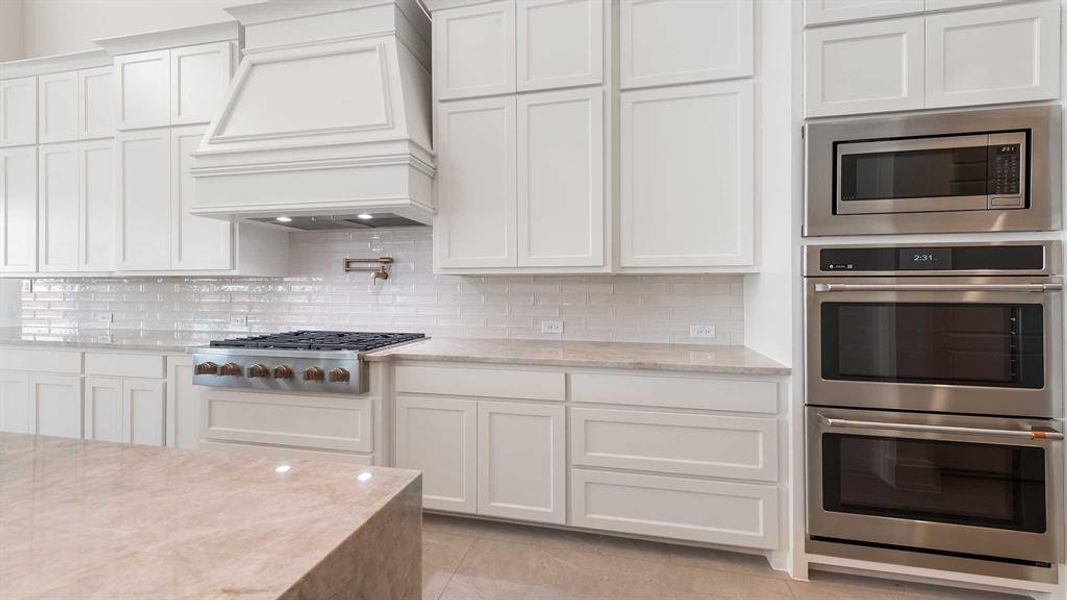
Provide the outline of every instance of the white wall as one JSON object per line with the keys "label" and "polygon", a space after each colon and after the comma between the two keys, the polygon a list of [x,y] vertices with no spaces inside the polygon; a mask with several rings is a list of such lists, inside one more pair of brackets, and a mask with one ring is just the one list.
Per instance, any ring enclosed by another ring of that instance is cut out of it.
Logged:
{"label": "white wall", "polygon": [[24,57],[23,38],[23,0],[0,0],[0,62],[20,59]]}
{"label": "white wall", "polygon": [[[96,48],[91,41],[95,39],[232,20],[222,7],[251,3],[259,0],[22,0],[22,44],[25,58],[65,53]],[[13,0],[0,0],[0,7],[6,7]],[[0,13],[1,20],[7,13]]]}

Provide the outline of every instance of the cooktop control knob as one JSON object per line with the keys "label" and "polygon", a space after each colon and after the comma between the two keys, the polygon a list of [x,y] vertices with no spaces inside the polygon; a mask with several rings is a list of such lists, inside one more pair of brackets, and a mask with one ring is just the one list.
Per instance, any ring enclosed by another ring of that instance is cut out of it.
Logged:
{"label": "cooktop control knob", "polygon": [[248,378],[265,378],[270,376],[270,370],[266,366],[261,363],[257,363],[249,367],[248,372]]}
{"label": "cooktop control knob", "polygon": [[293,376],[293,372],[292,368],[288,365],[282,365],[274,367],[273,374],[274,379],[288,379]]}
{"label": "cooktop control knob", "polygon": [[242,366],[238,364],[233,362],[229,362],[221,367],[219,370],[219,375],[226,376],[238,376],[242,375],[243,371]]}
{"label": "cooktop control knob", "polygon": [[324,378],[325,373],[324,373],[323,369],[313,366],[304,370],[303,375],[303,379],[306,381],[322,381]]}
{"label": "cooktop control knob", "polygon": [[219,365],[209,361],[207,362],[199,363],[195,366],[194,371],[196,375],[217,375],[219,371]]}
{"label": "cooktop control knob", "polygon": [[350,374],[347,369],[338,367],[331,370],[328,375],[329,382],[339,383],[337,382],[348,382],[350,378]]}

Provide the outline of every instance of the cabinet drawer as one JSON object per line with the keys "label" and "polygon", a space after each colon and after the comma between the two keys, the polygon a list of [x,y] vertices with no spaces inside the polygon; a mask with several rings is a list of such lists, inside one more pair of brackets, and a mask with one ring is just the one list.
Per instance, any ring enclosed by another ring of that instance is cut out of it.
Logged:
{"label": "cabinet drawer", "polygon": [[766,481],[778,481],[778,423],[776,419],[575,408],[570,411],[571,456],[574,465],[605,467]]}
{"label": "cabinet drawer", "polygon": [[81,353],[76,351],[52,350],[36,350],[13,346],[0,347],[0,362],[5,370],[81,374]]}
{"label": "cabinet drawer", "polygon": [[637,405],[662,408],[677,408],[776,414],[778,405],[778,383],[771,381],[752,381],[683,377],[635,376],[599,373],[571,373],[571,399],[575,402],[580,402]]}
{"label": "cabinet drawer", "polygon": [[757,548],[776,548],[778,540],[778,488],[773,486],[709,481],[657,476],[572,469],[571,475],[571,505],[572,525],[635,534]]}
{"label": "cabinet drawer", "polygon": [[86,352],[85,357],[85,375],[92,375],[146,378],[165,378],[164,359],[162,355],[108,353]]}
{"label": "cabinet drawer", "polygon": [[533,399],[557,401],[564,401],[566,395],[565,376],[563,372],[547,371],[533,371],[453,367],[411,366],[399,366],[395,368],[397,392],[441,394],[484,397]]}
{"label": "cabinet drawer", "polygon": [[201,437],[208,440],[272,444],[317,449],[373,452],[373,408],[371,399],[347,396],[333,397],[212,390],[204,393]]}

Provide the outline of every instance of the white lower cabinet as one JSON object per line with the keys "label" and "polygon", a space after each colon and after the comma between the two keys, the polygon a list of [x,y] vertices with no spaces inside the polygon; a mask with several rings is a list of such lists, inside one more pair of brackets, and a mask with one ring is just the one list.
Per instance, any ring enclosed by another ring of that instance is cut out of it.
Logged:
{"label": "white lower cabinet", "polygon": [[23,433],[35,433],[33,402],[30,390],[29,375],[24,373],[8,372],[0,372],[0,431]]}
{"label": "white lower cabinet", "polygon": [[200,431],[201,426],[200,415],[202,398],[200,386],[192,385],[193,365],[191,356],[187,355],[167,356],[166,403],[167,410],[165,419],[167,445],[188,449],[195,449],[199,447]]}
{"label": "white lower cabinet", "polygon": [[98,441],[106,441],[119,442],[123,441],[124,418],[123,402],[123,380],[115,378],[86,377],[84,384],[85,438]]}
{"label": "white lower cabinet", "polygon": [[35,433],[42,435],[75,438],[81,438],[83,433],[82,396],[82,384],[81,377],[77,375],[38,375],[34,374],[29,377],[31,400],[31,409],[34,416]]}
{"label": "white lower cabinet", "polygon": [[123,439],[126,443],[160,446],[165,445],[165,398],[163,382],[158,380],[137,380],[129,379],[123,381]]}
{"label": "white lower cabinet", "polygon": [[423,506],[430,509],[470,513],[477,512],[476,483],[478,410],[476,401],[446,398],[433,398],[401,395],[396,398],[395,462],[398,467],[422,470]]}

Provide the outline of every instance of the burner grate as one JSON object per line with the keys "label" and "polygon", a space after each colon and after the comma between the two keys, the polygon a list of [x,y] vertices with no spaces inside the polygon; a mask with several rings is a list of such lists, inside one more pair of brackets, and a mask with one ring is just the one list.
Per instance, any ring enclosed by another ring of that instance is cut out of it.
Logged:
{"label": "burner grate", "polygon": [[392,345],[424,338],[426,334],[416,333],[389,333],[321,331],[305,330],[291,332],[212,341],[210,347],[237,348],[272,349],[359,351],[363,352],[378,349]]}

